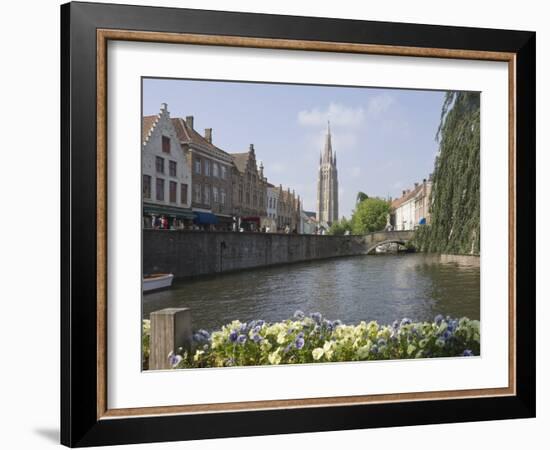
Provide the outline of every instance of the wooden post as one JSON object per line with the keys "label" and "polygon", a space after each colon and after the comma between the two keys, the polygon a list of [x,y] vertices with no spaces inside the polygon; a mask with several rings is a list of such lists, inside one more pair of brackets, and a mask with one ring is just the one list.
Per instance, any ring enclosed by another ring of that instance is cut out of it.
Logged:
{"label": "wooden post", "polygon": [[171,369],[169,362],[168,355],[172,352],[176,352],[179,347],[189,348],[192,341],[192,333],[191,310],[188,308],[168,308],[153,312],[150,316],[151,324],[149,368],[151,370]]}

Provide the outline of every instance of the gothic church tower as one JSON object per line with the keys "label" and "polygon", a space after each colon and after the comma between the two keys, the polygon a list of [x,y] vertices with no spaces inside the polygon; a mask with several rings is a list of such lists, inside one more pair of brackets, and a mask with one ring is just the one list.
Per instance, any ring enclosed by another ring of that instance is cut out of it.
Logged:
{"label": "gothic church tower", "polygon": [[330,225],[338,220],[338,179],[336,157],[336,153],[333,154],[331,139],[330,124],[329,122],[324,149],[320,157],[320,161],[318,177],[317,204],[317,219],[319,223],[327,222]]}

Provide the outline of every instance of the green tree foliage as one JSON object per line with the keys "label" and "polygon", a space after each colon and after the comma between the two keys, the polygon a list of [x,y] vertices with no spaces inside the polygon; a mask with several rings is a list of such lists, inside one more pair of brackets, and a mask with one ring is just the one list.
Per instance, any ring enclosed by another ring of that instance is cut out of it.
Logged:
{"label": "green tree foliage", "polygon": [[478,93],[462,92],[448,92],[442,108],[441,121],[436,137],[439,141],[439,152],[436,158],[433,179],[431,214],[431,225],[420,227],[415,236],[415,245],[418,250],[432,252],[459,254],[479,254],[480,250],[480,97]]}
{"label": "green tree foliage", "polygon": [[349,220],[344,217],[342,219],[336,222],[334,222],[328,231],[329,236],[330,235],[344,235],[348,230],[351,234],[352,228],[351,220]]}
{"label": "green tree foliage", "polygon": [[358,204],[365,200],[369,198],[369,196],[365,193],[361,191],[359,192],[358,193],[356,199],[356,204]]}
{"label": "green tree foliage", "polygon": [[353,234],[365,234],[371,232],[383,230],[385,228],[387,221],[387,216],[389,212],[390,206],[389,202],[378,198],[367,198],[359,203],[353,214],[351,221],[351,227]]}

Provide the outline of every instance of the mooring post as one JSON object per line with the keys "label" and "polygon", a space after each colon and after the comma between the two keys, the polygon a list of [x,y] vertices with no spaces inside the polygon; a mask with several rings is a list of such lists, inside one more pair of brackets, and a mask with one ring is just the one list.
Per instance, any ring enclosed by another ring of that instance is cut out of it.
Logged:
{"label": "mooring post", "polygon": [[191,310],[188,308],[168,308],[153,312],[150,314],[150,345],[149,370],[170,369],[169,356],[170,352],[175,353],[179,347],[189,348],[192,341],[192,333]]}

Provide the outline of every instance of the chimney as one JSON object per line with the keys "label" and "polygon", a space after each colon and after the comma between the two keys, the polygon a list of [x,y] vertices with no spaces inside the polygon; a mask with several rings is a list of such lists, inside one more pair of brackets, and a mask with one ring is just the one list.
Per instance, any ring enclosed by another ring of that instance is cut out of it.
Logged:
{"label": "chimney", "polygon": [[423,180],[423,184],[425,184],[427,180],[426,179],[425,177]]}
{"label": "chimney", "polygon": [[167,112],[167,103],[162,103],[161,106],[161,111]]}
{"label": "chimney", "polygon": [[406,194],[406,190],[403,190],[402,192],[402,196],[405,196]]}
{"label": "chimney", "polygon": [[206,128],[204,134],[206,140],[210,143],[212,143],[212,128]]}
{"label": "chimney", "polygon": [[415,189],[418,188],[419,183],[417,182],[414,183]]}
{"label": "chimney", "polygon": [[249,152],[253,153],[254,151],[254,144],[250,144],[249,148]]}
{"label": "chimney", "polygon": [[192,129],[194,128],[194,117],[192,116],[186,116],[185,121],[188,127]]}

